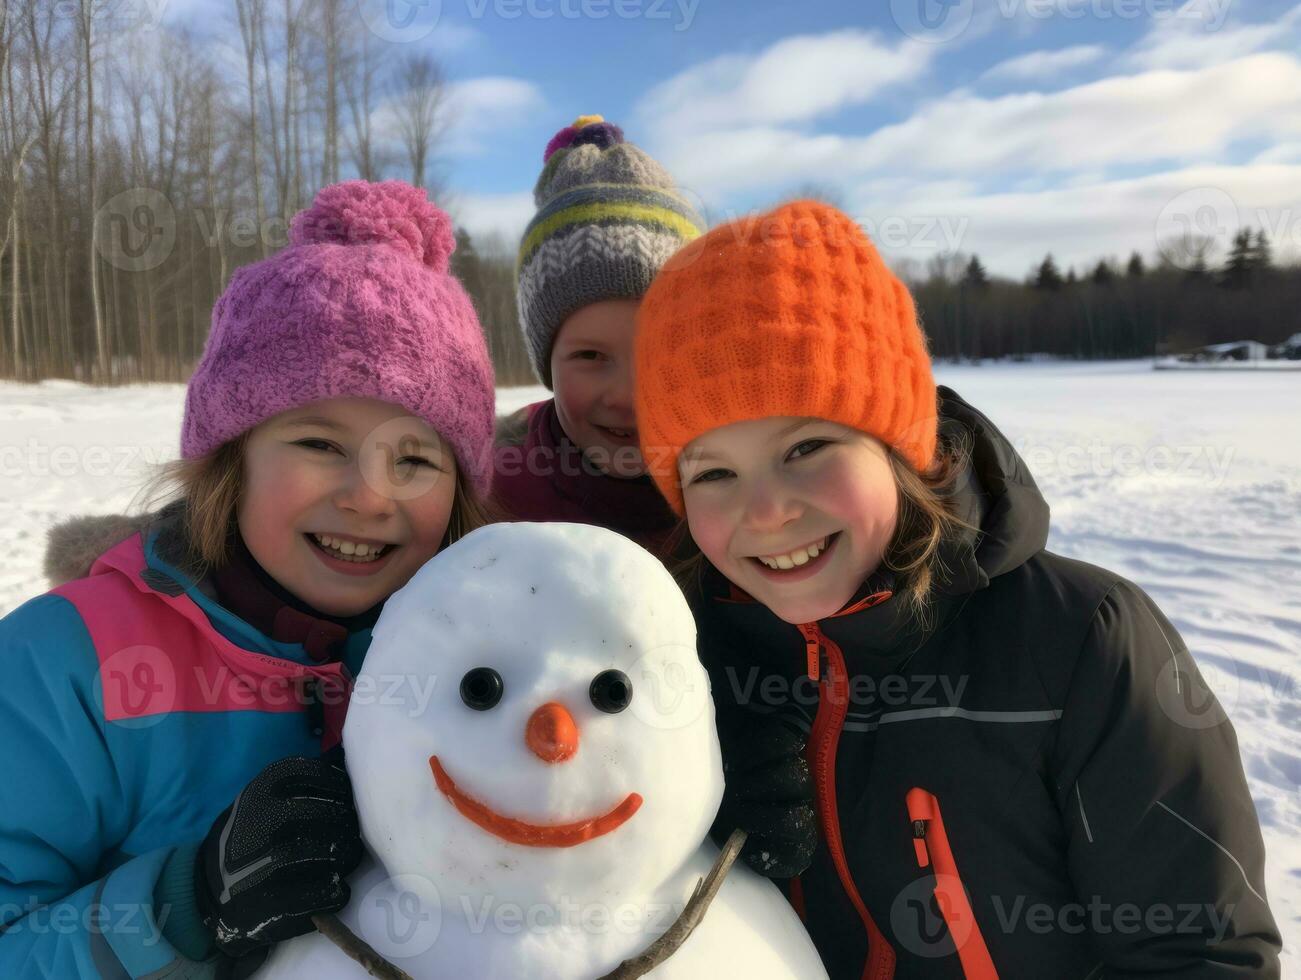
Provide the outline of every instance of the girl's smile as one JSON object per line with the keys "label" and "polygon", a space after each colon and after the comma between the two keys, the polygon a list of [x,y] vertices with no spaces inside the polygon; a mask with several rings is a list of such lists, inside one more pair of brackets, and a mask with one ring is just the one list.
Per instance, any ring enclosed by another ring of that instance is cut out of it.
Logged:
{"label": "girl's smile", "polygon": [[840,538],[840,531],[825,535],[810,543],[779,554],[754,556],[750,559],[757,564],[759,573],[771,581],[786,584],[800,582],[812,577],[826,567]]}
{"label": "girl's smile", "polygon": [[374,574],[386,566],[393,553],[401,545],[312,532],[303,536],[326,567],[343,574],[361,576]]}

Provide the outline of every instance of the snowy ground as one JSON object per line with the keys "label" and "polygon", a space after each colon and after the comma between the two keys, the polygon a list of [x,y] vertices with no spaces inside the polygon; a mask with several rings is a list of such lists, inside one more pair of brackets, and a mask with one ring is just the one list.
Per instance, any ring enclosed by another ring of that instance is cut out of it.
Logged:
{"label": "snowy ground", "polygon": [[[1050,363],[938,367],[938,377],[991,416],[1021,451],[1053,508],[1052,550],[1114,569],[1147,589],[1179,629],[1235,724],[1269,852],[1268,893],[1287,940],[1287,966],[1301,974],[1301,689],[1297,662],[1301,649],[1301,378],[1291,372],[1153,372],[1150,362],[1081,365]],[[62,382],[28,386],[0,382],[0,550],[0,615],[45,588],[40,572],[44,531],[66,514],[117,511],[128,505],[151,464],[176,453],[183,396],[180,385],[99,390]],[[545,395],[541,388],[502,390],[498,409],[505,411]]]}

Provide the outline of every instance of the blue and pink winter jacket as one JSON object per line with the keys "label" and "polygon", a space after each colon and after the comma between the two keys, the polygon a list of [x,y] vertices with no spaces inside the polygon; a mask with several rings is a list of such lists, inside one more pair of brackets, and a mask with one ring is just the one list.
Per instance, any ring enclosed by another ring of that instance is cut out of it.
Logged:
{"label": "blue and pink winter jacket", "polygon": [[193,906],[192,868],[198,845],[217,816],[253,776],[277,758],[317,754],[338,742],[348,691],[371,639],[369,628],[348,634],[339,662],[315,663],[301,644],[278,643],[225,609],[159,554],[157,527],[114,546],[95,562],[91,574],[29,601],[0,621],[0,885],[0,977],[196,977],[211,974],[213,965],[192,963],[178,948],[202,949],[204,941]]}

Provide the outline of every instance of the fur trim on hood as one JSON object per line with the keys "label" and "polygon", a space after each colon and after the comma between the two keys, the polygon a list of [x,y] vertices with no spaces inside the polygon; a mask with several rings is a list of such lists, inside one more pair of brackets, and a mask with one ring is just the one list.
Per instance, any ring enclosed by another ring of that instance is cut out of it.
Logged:
{"label": "fur trim on hood", "polygon": [[146,527],[157,517],[157,512],[135,515],[80,515],[54,525],[47,534],[47,544],[44,562],[44,572],[53,588],[88,575],[95,560],[103,553]]}

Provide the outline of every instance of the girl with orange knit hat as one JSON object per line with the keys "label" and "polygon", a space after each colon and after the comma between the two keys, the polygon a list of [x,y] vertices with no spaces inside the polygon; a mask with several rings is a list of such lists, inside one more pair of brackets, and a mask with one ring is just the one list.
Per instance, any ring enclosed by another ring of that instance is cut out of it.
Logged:
{"label": "girl with orange knit hat", "polygon": [[830,206],[804,201],[714,229],[670,258],[638,310],[634,368],[640,442],[648,470],[699,550],[681,569],[700,627],[700,652],[712,679],[728,784],[717,831],[748,830],[747,862],[786,886],[833,978],[1161,975],[1278,977],[1279,934],[1265,899],[1262,839],[1232,729],[1174,628],[1142,589],[1112,572],[1045,551],[1050,511],[1021,458],[990,420],[946,387],[937,388],[911,297],[852,220]]}

